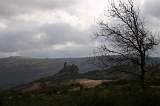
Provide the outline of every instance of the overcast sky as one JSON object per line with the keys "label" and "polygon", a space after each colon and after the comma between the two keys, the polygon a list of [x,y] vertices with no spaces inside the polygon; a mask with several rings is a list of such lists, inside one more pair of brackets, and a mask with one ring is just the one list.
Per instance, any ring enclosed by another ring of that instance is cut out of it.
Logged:
{"label": "overcast sky", "polygon": [[[0,57],[13,56],[41,57],[70,57],[89,56],[93,54],[93,51],[97,44],[92,38],[96,28],[97,23],[100,18],[104,16],[104,13],[107,8],[107,4],[108,0],[0,0]],[[140,7],[145,18],[151,27],[155,29],[159,30],[160,26],[160,0],[137,0],[137,3]]]}

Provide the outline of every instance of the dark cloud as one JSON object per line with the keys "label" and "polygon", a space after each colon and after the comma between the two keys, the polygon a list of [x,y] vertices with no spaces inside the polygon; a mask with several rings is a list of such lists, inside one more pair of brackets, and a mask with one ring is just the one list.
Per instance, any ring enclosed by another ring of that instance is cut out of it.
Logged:
{"label": "dark cloud", "polygon": [[[46,24],[46,25],[39,27],[35,27],[34,29],[26,30],[27,29],[21,30],[17,30],[19,29],[13,30],[9,30],[0,32],[0,52],[13,52],[30,50],[37,49],[41,49],[49,47],[55,45],[62,45],[67,43],[68,42],[73,42],[77,44],[79,44],[88,45],[90,42],[89,34],[92,34],[88,31],[81,31],[67,24],[54,24],[50,25]],[[40,38],[41,37],[43,38]]]}
{"label": "dark cloud", "polygon": [[[36,57],[56,57],[73,56],[78,56],[88,54],[90,50],[88,46],[89,44],[90,46],[90,34],[92,34],[89,29],[83,30],[77,26],[73,28],[72,21],[67,23],[65,21],[65,15],[64,17],[64,21],[54,20],[58,22],[49,23],[45,22],[50,20],[47,19],[43,22],[43,20],[39,19],[38,23],[34,17],[33,21],[30,16],[31,15],[33,15],[37,17],[37,18],[42,18],[38,15],[34,14],[33,13],[49,11],[63,11],[67,16],[71,14],[67,12],[74,12],[73,11],[73,8],[72,10],[72,11],[68,11],[66,10],[74,7],[78,1],[79,0],[0,0],[0,52],[0,57],[4,56],[15,55],[31,56]],[[70,42],[74,44],[73,46],[66,48],[65,48],[58,50],[54,49],[53,47],[57,45],[65,45]],[[32,20],[25,21],[27,20],[19,19],[20,14],[25,16],[23,18],[31,19]],[[1,30],[1,26],[4,27],[2,24],[3,24],[7,27]],[[43,24],[39,24],[39,21],[42,21],[43,23]],[[24,14],[29,15],[27,18]],[[60,13],[55,17],[57,18],[59,14],[62,14]],[[75,46],[75,45],[80,45],[79,47]],[[84,48],[86,48],[85,52]],[[45,18],[44,14],[43,16]],[[68,19],[71,20],[73,19]]]}
{"label": "dark cloud", "polygon": [[20,31],[7,31],[5,32],[0,32],[0,52],[15,52],[21,50],[31,49],[35,46],[39,44],[36,44],[36,41],[35,43],[31,35],[35,34],[33,33],[35,32]]}

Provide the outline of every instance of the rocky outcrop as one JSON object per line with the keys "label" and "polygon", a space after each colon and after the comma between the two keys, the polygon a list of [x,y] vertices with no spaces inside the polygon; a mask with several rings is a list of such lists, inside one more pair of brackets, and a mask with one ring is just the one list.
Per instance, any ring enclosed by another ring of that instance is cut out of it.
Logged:
{"label": "rocky outcrop", "polygon": [[64,66],[56,75],[55,73],[55,77],[62,77],[63,75],[63,77],[75,75],[79,74],[79,70],[78,66],[74,65],[76,64],[69,65],[68,66],[66,61],[64,64]]}

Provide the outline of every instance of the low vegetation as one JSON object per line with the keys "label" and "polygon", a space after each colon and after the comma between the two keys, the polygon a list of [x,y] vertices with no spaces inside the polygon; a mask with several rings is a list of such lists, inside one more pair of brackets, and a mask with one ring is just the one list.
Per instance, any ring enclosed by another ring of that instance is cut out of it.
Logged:
{"label": "low vegetation", "polygon": [[25,92],[17,91],[19,92],[12,91],[8,91],[1,93],[0,99],[1,101],[1,106],[160,106],[160,89],[158,86],[160,86],[160,82],[159,85],[156,84],[156,87],[149,87],[144,90],[143,91],[137,82],[138,81],[117,81],[113,82],[105,82],[100,85],[94,87],[88,88],[78,83],[67,85],[62,85],[51,87],[46,88],[45,90],[43,89],[38,90],[31,92]]}
{"label": "low vegetation", "polygon": [[[31,83],[13,88],[12,89],[0,92],[0,106],[160,106],[160,82],[159,73],[152,75],[151,79],[146,79],[146,87],[144,90],[141,86],[140,79],[138,79],[132,75],[131,76],[124,73],[120,73],[121,71],[116,70],[130,70],[131,72],[135,70],[133,66],[127,66],[125,65],[112,67],[106,70],[100,70],[88,72],[83,74],[78,72],[78,67],[75,65],[67,65],[65,64],[63,68],[56,74],[52,76],[31,82]],[[153,72],[158,72],[156,71],[160,69],[158,63],[154,68]],[[148,65],[148,69],[150,69],[149,67]]]}

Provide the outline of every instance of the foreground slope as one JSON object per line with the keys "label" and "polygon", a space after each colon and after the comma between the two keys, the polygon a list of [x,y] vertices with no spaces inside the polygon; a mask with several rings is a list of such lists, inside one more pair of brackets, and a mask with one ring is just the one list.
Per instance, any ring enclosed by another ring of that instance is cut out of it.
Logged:
{"label": "foreground slope", "polygon": [[[123,69],[133,69],[134,71],[134,68],[122,66],[118,67],[113,67],[107,70],[101,70],[93,71],[85,73],[80,73],[78,72],[78,68],[76,65],[72,64],[73,65],[64,65],[64,66],[61,70],[52,76],[48,77],[38,80],[32,82],[6,91],[0,92],[0,105],[3,106],[160,106],[160,79],[159,75],[160,73],[156,74],[156,78],[151,81],[149,79],[148,87],[147,85],[146,89],[142,89],[139,80],[132,79],[128,79],[129,76],[124,75],[124,73],[120,74],[119,72],[115,72],[113,75],[108,73],[109,70],[114,71],[112,70]],[[106,79],[110,78],[113,80],[108,80]],[[158,68],[159,64],[156,68],[157,70]],[[118,74],[119,78],[116,77]],[[117,73],[117,75],[114,74]],[[126,77],[125,79],[123,78]],[[158,83],[153,83],[156,82]]]}

